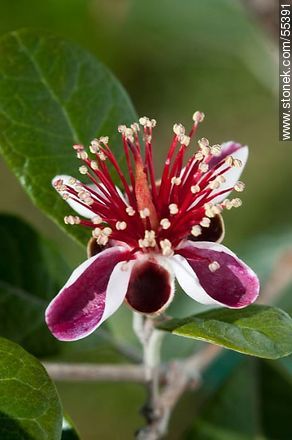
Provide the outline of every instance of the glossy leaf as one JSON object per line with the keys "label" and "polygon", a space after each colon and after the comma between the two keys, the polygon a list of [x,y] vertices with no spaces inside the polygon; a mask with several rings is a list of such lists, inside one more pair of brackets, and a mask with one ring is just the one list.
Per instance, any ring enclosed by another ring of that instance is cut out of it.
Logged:
{"label": "glossy leaf", "polygon": [[41,363],[19,346],[13,342],[0,338],[0,416],[1,420],[0,425],[0,436],[1,440],[23,439],[26,440],[59,440],[61,437],[62,421],[62,411],[60,401],[55,386],[49,377]]}
{"label": "glossy leaf", "polygon": [[[107,69],[90,54],[71,43],[50,35],[28,30],[16,31],[2,38],[0,44],[0,148],[5,159],[37,206],[64,228],[63,217],[71,210],[51,186],[51,179],[58,174],[66,174],[79,176],[78,171],[79,164],[71,147],[75,143],[83,143],[87,145],[95,136],[110,135],[113,149],[119,158],[124,158],[120,139],[117,132],[117,124],[133,122],[136,118],[132,105],[123,88]],[[86,245],[88,238],[88,230],[81,228],[66,227],[67,232]]]}
{"label": "glossy leaf", "polygon": [[76,429],[73,424],[73,423],[69,417],[67,415],[65,418],[64,416],[62,427],[62,435],[61,440],[80,440],[79,434],[78,434]]}
{"label": "glossy leaf", "polygon": [[27,349],[37,355],[51,354],[57,350],[58,343],[51,335],[44,322],[44,311],[49,301],[59,290],[70,271],[67,265],[58,251],[47,241],[40,236],[26,223],[15,217],[3,214],[0,218],[0,233],[1,237],[0,246],[1,257],[0,264],[0,335],[20,343]]}
{"label": "glossy leaf", "polygon": [[159,328],[180,336],[207,341],[220,346],[246,354],[263,358],[274,359],[286,356],[292,352],[292,319],[287,313],[277,308],[265,306],[254,305],[247,308],[239,310],[223,309],[216,309],[188,317],[184,319],[173,319],[159,326]]}
{"label": "glossy leaf", "polygon": [[256,360],[242,362],[227,379],[213,396],[204,405],[193,428],[186,437],[187,440],[226,440],[252,440],[256,438],[267,439],[287,439],[291,437],[292,378],[276,363]]}

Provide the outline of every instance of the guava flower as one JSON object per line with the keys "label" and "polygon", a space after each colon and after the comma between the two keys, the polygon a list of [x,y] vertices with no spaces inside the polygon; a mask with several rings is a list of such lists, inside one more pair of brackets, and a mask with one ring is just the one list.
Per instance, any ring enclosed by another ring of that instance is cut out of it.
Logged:
{"label": "guava flower", "polygon": [[[77,156],[83,163],[79,169],[80,173],[89,179],[87,184],[67,175],[57,176],[53,179],[53,186],[78,214],[65,217],[65,224],[82,225],[92,230],[92,236],[88,248],[89,258],[75,269],[65,285],[49,305],[46,311],[46,321],[53,335],[60,340],[69,341],[80,339],[90,334],[110,316],[125,302],[134,310],[143,314],[158,315],[169,305],[173,298],[175,277],[187,295],[200,303],[235,308],[243,308],[255,301],[259,291],[259,282],[255,273],[231,251],[219,243],[223,238],[224,230],[221,212],[241,205],[240,198],[226,199],[233,190],[242,191],[245,185],[238,180],[248,157],[248,147],[234,142],[228,142],[221,145],[210,145],[207,139],[203,138],[198,141],[198,150],[193,152],[190,143],[205,114],[195,111],[192,127],[188,135],[181,124],[175,124],[173,128],[174,134],[159,182],[155,177],[152,150],[152,131],[156,124],[155,120],[144,117],[129,127],[119,125],[128,175],[123,173],[108,144],[108,137],[95,138],[89,147],[90,153],[81,145],[74,145]],[[140,140],[143,136],[143,153]],[[114,184],[119,181],[119,188]]]}

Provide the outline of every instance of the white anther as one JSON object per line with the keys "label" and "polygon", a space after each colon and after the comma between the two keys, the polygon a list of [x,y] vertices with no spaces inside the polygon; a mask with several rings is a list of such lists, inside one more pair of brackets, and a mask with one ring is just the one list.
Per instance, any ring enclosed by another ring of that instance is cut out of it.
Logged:
{"label": "white anther", "polygon": [[83,165],[79,167],[79,171],[81,174],[86,175],[88,172],[88,168],[84,165]]}
{"label": "white anther", "polygon": [[191,192],[194,194],[198,193],[199,191],[200,193],[200,189],[199,185],[192,185],[191,188]]}
{"label": "white anther", "polygon": [[91,219],[92,223],[97,225],[101,223],[102,223],[102,218],[98,215],[95,216]]}
{"label": "white anther", "polygon": [[201,163],[198,168],[204,173],[208,171],[209,167],[209,165],[205,163]]}
{"label": "white anther", "polygon": [[97,241],[96,239],[98,245],[100,245],[104,246],[108,243],[109,239],[108,236],[104,235],[100,235],[97,239]]}
{"label": "white anther", "polygon": [[99,166],[98,168],[98,163],[97,162],[92,160],[90,163],[91,168],[94,170],[98,170]]}
{"label": "white anther", "polygon": [[100,146],[98,145],[99,146],[95,145],[90,145],[89,148],[90,152],[94,154],[98,153],[99,149],[100,151]]}
{"label": "white anther", "polygon": [[242,166],[242,161],[238,159],[234,159],[233,162],[233,166],[237,168],[243,167]]}
{"label": "white anther", "polygon": [[204,157],[203,153],[200,151],[195,154],[195,159],[199,161],[203,159]]}
{"label": "white anther", "polygon": [[107,136],[103,136],[99,138],[99,142],[100,142],[104,144],[108,144],[109,142],[109,137]]}
{"label": "white anther", "polygon": [[211,204],[206,204],[204,205],[205,211],[205,213],[206,217],[211,218],[213,218],[215,215],[213,209],[213,205]]}
{"label": "white anther", "polygon": [[218,179],[213,179],[215,180],[209,182],[209,185],[208,185],[210,189],[215,190],[213,189],[217,189],[219,188],[221,184],[220,181],[216,180]]}
{"label": "white anther", "polygon": [[131,216],[135,215],[135,211],[132,206],[128,206],[126,209],[126,213],[130,216]]}
{"label": "white anther", "polygon": [[196,237],[200,235],[201,235],[202,231],[202,229],[200,225],[197,225],[193,226],[191,230],[191,234]]}
{"label": "white anther", "polygon": [[206,146],[202,146],[201,149],[202,154],[206,157],[210,155],[211,150],[210,147]]}
{"label": "white anther", "polygon": [[203,217],[200,223],[201,226],[204,227],[209,227],[211,222],[210,220],[211,219],[207,217]]}
{"label": "white anther", "polygon": [[166,256],[171,256],[175,253],[173,251],[171,242],[167,239],[165,239],[160,241],[160,245],[162,252],[163,255]]}
{"label": "white anther", "polygon": [[97,153],[99,158],[101,161],[105,161],[107,157],[103,151],[98,151]]}
{"label": "white anther", "polygon": [[234,188],[236,190],[234,191],[241,192],[244,190],[245,187],[245,184],[243,182],[239,181],[235,184]]}
{"label": "white anther", "polygon": [[98,138],[97,140],[96,138],[91,141],[91,146],[94,146],[96,148],[100,148],[100,144]]}
{"label": "white anther", "polygon": [[160,224],[162,227],[162,229],[166,229],[165,230],[169,228],[171,226],[171,222],[168,220],[170,219],[164,218],[162,220],[161,218]]}
{"label": "white anther", "polygon": [[101,232],[101,228],[95,228],[94,230],[93,228],[92,235],[94,238],[98,238],[100,236]]}
{"label": "white anther", "polygon": [[173,132],[178,136],[186,135],[185,134],[185,129],[183,125],[181,124],[174,124],[173,128]]}
{"label": "white anther", "polygon": [[82,188],[80,192],[78,192],[78,198],[83,201],[87,199],[89,196],[90,198],[90,193],[87,191],[86,191]]}
{"label": "white anther", "polygon": [[179,177],[172,177],[171,182],[173,185],[180,185],[181,183],[181,178]]}
{"label": "white anther", "polygon": [[71,177],[70,178],[68,182],[69,184],[73,186],[74,185],[78,182],[77,181],[75,178]]}
{"label": "white anther", "polygon": [[[61,189],[64,185],[64,183],[62,179],[57,179],[59,180],[54,181],[53,185],[56,190],[60,191]],[[66,187],[65,188],[66,190]]]}
{"label": "white anther", "polygon": [[226,179],[224,175],[218,175],[216,179],[221,183],[225,183],[226,181]]}
{"label": "white anther", "polygon": [[94,202],[94,200],[90,197],[88,197],[84,199],[84,203],[89,206],[93,204]]}
{"label": "white anther", "polygon": [[178,213],[179,209],[178,211],[178,208],[177,204],[173,203],[169,205],[169,210],[170,214],[174,215]]}
{"label": "white anther", "polygon": [[76,224],[80,224],[81,221],[79,217],[78,216],[74,216],[70,215],[69,216],[65,216],[64,219],[64,223],[67,224],[73,225]]}
{"label": "white anther", "polygon": [[134,131],[132,132],[136,132],[140,130],[140,127],[138,123],[136,122],[135,122],[131,124],[131,129]]}
{"label": "white anther", "polygon": [[144,219],[147,217],[149,217],[150,213],[150,210],[147,208],[145,208],[141,210],[140,211],[139,213],[141,218]]}
{"label": "white anther", "polygon": [[124,133],[127,127],[125,126],[127,125],[119,125],[118,128],[118,132],[120,133]]}
{"label": "white anther", "polygon": [[82,151],[77,152],[77,158],[84,160],[87,160],[88,159],[88,155],[86,151],[82,150]]}
{"label": "white anther", "polygon": [[181,135],[179,138],[179,142],[183,145],[188,146],[190,143],[190,137],[186,135]]}
{"label": "white anther", "polygon": [[92,232],[92,236],[97,239],[96,240],[99,245],[105,245],[108,243],[109,239],[109,235],[111,234],[112,230],[111,228],[107,227],[103,229],[99,228],[95,228]]}
{"label": "white anther", "polygon": [[193,114],[192,120],[193,119],[194,122],[198,124],[199,123],[203,121],[205,116],[205,114],[203,112],[197,111]]}
{"label": "white anther", "polygon": [[214,214],[217,215],[221,213],[222,211],[222,209],[220,205],[214,205],[212,209]]}
{"label": "white anther", "polygon": [[215,272],[220,268],[220,264],[216,261],[211,262],[208,266],[208,267],[211,272]]}
{"label": "white anther", "polygon": [[125,230],[127,227],[127,223],[124,221],[120,221],[116,222],[116,226],[115,224],[117,230]]}
{"label": "white anther", "polygon": [[233,205],[229,199],[225,199],[222,203],[222,206],[228,210],[230,210],[233,206]]}
{"label": "white anther", "polygon": [[219,156],[221,153],[221,146],[218,144],[214,144],[216,145],[211,146],[211,154],[215,156]]}
{"label": "white anther", "polygon": [[232,206],[236,208],[241,206],[242,204],[242,202],[240,198],[235,198],[231,200]]}
{"label": "white anther", "polygon": [[144,116],[143,118],[142,116],[139,120],[140,125],[141,125],[145,127],[145,126],[150,127],[152,126],[150,119],[148,117]]}
{"label": "white anther", "polygon": [[232,156],[227,156],[225,159],[225,163],[229,166],[233,166],[233,164],[234,160]]}
{"label": "white anther", "polygon": [[148,247],[155,247],[156,245],[155,235],[155,231],[151,230],[146,230],[144,234],[144,239],[139,239],[138,243],[141,248]]}
{"label": "white anther", "polygon": [[202,149],[202,147],[206,147],[209,146],[209,140],[206,138],[201,138],[198,142],[199,145]]}
{"label": "white anther", "polygon": [[77,151],[81,151],[84,150],[84,146],[80,144],[74,144],[73,147],[73,149]]}
{"label": "white anther", "polygon": [[62,196],[62,197],[64,200],[68,200],[70,197],[71,196],[67,193],[64,193]]}
{"label": "white anther", "polygon": [[151,122],[151,126],[152,128],[156,127],[157,123],[158,122],[154,119],[150,119],[152,120],[149,122]]}

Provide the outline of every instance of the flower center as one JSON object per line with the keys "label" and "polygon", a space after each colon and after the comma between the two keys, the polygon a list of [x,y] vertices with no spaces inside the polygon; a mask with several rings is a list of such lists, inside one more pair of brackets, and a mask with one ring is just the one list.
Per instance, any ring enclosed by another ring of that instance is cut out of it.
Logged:
{"label": "flower center", "polygon": [[[110,240],[124,242],[132,248],[132,252],[158,252],[169,257],[178,245],[191,234],[198,238],[210,225],[212,219],[220,214],[222,210],[240,206],[242,201],[238,198],[216,202],[217,198],[233,190],[241,191],[245,188],[242,182],[237,182],[234,187],[227,188],[225,174],[233,168],[240,167],[241,161],[230,156],[222,155],[220,145],[211,145],[207,139],[203,138],[198,141],[198,150],[185,162],[185,156],[192,138],[195,134],[199,124],[204,118],[204,113],[196,112],[193,116],[193,124],[188,136],[182,124],[175,124],[173,128],[174,134],[166,159],[159,184],[155,179],[152,149],[152,131],[156,124],[155,120],[142,117],[139,121],[144,130],[141,134],[139,124],[135,123],[128,127],[121,125],[118,130],[121,134],[127,167],[127,174],[124,174],[109,146],[108,136],[92,140],[90,148],[91,157],[82,145],[74,145],[73,147],[83,164],[79,169],[80,173],[87,176],[91,183],[87,185],[73,178],[66,182],[61,178],[54,182],[55,187],[69,202],[76,203],[89,214],[90,220],[70,215],[64,218],[66,224],[79,224],[91,228],[98,245],[106,245]],[[117,174],[120,184],[120,190],[115,186],[112,173]],[[144,155],[140,141],[143,136]]]}

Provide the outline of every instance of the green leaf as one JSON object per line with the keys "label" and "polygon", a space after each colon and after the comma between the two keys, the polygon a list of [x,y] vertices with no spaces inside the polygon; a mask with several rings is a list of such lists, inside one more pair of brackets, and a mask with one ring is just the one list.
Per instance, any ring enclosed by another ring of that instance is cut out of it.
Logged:
{"label": "green leaf", "polygon": [[67,416],[63,418],[62,433],[62,435],[61,440],[80,440],[80,437],[76,429],[73,424],[72,420]]}
{"label": "green leaf", "polygon": [[58,440],[61,438],[62,420],[62,409],[56,389],[41,363],[19,346],[12,342],[0,337],[0,416],[1,420],[0,425],[0,436],[1,440],[16,440],[20,439],[29,440]]}
{"label": "green leaf", "polygon": [[78,162],[71,147],[75,143],[89,144],[90,140],[97,136],[108,134],[111,138],[111,145],[118,159],[124,158],[120,139],[117,132],[118,124],[132,122],[137,118],[130,101],[123,88],[108,70],[90,54],[71,43],[51,35],[29,30],[23,30],[6,35],[0,42],[0,149],[8,164],[36,205],[70,234],[85,244],[89,236],[85,228],[64,227],[63,218],[70,210],[67,205],[51,186],[51,179],[58,174],[66,174],[78,176]]}
{"label": "green leaf", "polygon": [[271,359],[276,359],[292,353],[292,319],[288,314],[280,309],[267,306],[254,305],[247,308],[239,310],[223,309],[216,309],[188,317],[184,319],[173,319],[159,326],[159,328],[174,334],[190,338],[202,340],[236,351],[254,356]]}
{"label": "green leaf", "polygon": [[7,215],[0,215],[0,250],[2,257],[0,263],[0,335],[20,343],[27,349],[37,355],[51,354],[58,350],[58,343],[49,332],[44,321],[44,312],[49,301],[60,289],[69,273],[69,268],[58,251],[47,241],[40,236],[26,223],[15,217]]}
{"label": "green leaf", "polygon": [[234,372],[227,379],[213,396],[205,404],[194,426],[187,436],[187,440],[253,440],[257,438],[266,439],[289,439],[291,435],[292,380],[277,363],[257,360],[243,361]]}

